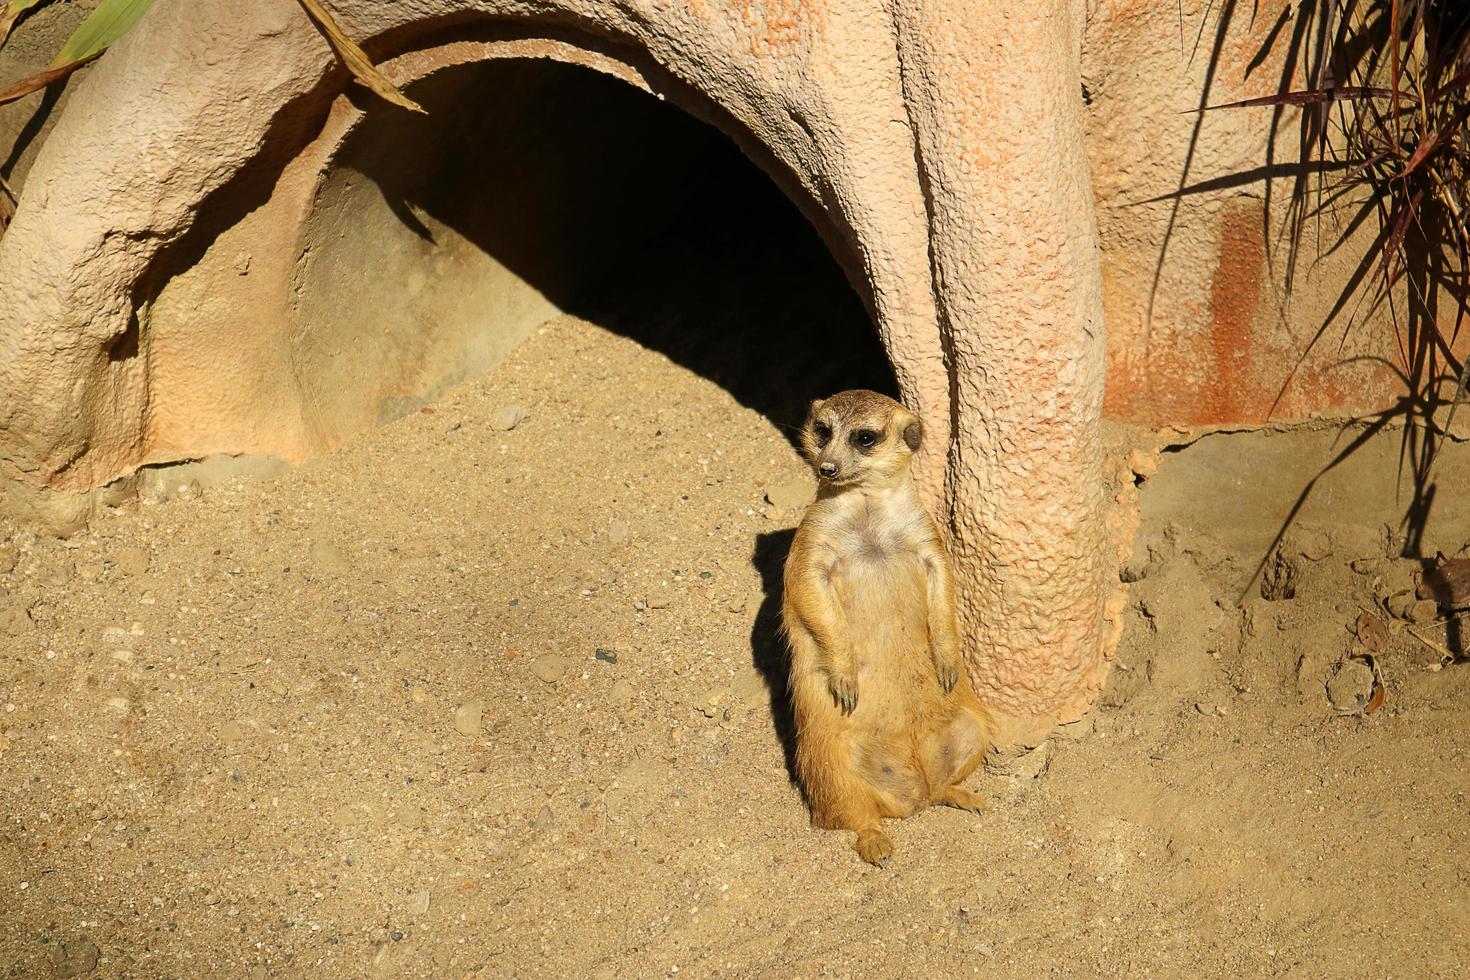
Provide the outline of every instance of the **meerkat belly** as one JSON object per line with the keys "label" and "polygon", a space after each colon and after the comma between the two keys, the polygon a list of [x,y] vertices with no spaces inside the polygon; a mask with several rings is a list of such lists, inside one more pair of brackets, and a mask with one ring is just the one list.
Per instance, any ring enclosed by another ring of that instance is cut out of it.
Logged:
{"label": "meerkat belly", "polygon": [[932,790],[917,745],[937,687],[929,651],[927,581],[918,552],[886,551],[879,560],[859,553],[840,567],[840,589],[858,668],[859,701],[850,726],[856,771],[879,793],[884,816],[903,817],[928,804]]}
{"label": "meerkat belly", "polygon": [[858,551],[840,563],[836,575],[856,658],[862,701],[873,709],[873,716],[882,717],[897,725],[905,725],[913,700],[912,693],[917,683],[933,683],[927,619],[927,579],[918,551],[890,547],[877,551]]}

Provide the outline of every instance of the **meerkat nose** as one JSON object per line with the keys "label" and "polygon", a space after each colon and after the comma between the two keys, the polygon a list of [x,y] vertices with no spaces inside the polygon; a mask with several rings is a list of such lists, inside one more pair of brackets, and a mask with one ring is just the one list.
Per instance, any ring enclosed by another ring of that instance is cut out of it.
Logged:
{"label": "meerkat nose", "polygon": [[825,478],[832,478],[836,476],[838,472],[838,465],[833,462],[824,462],[819,465],[818,469],[821,476]]}

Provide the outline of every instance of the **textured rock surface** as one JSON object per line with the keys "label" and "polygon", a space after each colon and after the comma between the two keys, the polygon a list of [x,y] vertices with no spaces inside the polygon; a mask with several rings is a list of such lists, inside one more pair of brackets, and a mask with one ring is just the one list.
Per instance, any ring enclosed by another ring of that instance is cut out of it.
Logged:
{"label": "textured rock surface", "polygon": [[1377,411],[1404,394],[1390,367],[1402,364],[1390,313],[1349,289],[1377,233],[1376,218],[1348,227],[1359,202],[1349,196],[1318,212],[1302,192],[1332,187],[1330,176],[1300,162],[1301,114],[1264,108],[1196,112],[1202,107],[1275,94],[1281,86],[1308,88],[1303,72],[1314,62],[1299,46],[1316,41],[1311,8],[1283,0],[1244,4],[1188,0],[1101,0],[1090,7],[1081,74],[1088,98],[1086,143],[1098,206],[1108,343],[1107,416],[1144,424],[1217,426]]}

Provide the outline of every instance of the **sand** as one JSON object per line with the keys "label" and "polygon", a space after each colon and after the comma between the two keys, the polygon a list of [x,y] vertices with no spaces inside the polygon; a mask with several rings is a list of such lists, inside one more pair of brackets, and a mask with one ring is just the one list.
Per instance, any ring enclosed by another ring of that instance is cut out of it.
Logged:
{"label": "sand", "polygon": [[[1268,602],[1248,577],[1333,433],[1214,435],[1170,453],[1140,487],[1144,522],[1125,574],[1135,580],[1115,677],[1097,711],[1009,767],[971,780],[993,803],[982,817],[939,807],[890,828],[898,853],[884,870],[857,861],[849,835],[812,830],[790,775],[775,602],[780,560],[809,478],[785,430],[714,382],[627,336],[566,316],[539,330],[488,375],[318,461],[271,478],[198,479],[189,469],[160,471],[147,489],[66,542],[0,528],[0,977],[284,977],[1118,975],[1462,976],[1470,968],[1468,668],[1442,658],[1379,605],[1423,564],[1395,557],[1379,517],[1395,505],[1376,456],[1318,496],[1282,551],[1294,597]],[[1365,715],[1376,684],[1355,624],[1366,609],[1385,627],[1375,658],[1387,697]],[[1470,533],[1446,492],[1431,533],[1459,548]],[[1438,643],[1460,643],[1454,622],[1413,625]],[[1148,437],[1112,432],[1118,460]]]}

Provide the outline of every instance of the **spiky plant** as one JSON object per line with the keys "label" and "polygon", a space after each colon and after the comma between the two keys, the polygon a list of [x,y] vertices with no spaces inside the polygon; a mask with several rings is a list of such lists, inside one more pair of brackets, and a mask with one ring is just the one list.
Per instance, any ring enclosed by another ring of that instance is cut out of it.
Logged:
{"label": "spiky plant", "polygon": [[[1470,3],[1465,0],[1307,0],[1285,11],[1267,43],[1284,36],[1289,48],[1283,61],[1282,92],[1205,109],[1273,108],[1273,126],[1291,106],[1301,108],[1299,149],[1304,159],[1320,164],[1312,175],[1299,177],[1289,207],[1286,283],[1289,289],[1306,222],[1329,212],[1340,219],[1339,249],[1367,222],[1377,231],[1347,290],[1311,342],[1314,346],[1338,316],[1345,315],[1344,333],[1372,313],[1386,309],[1395,328],[1400,363],[1392,366],[1406,387],[1406,397],[1395,411],[1423,434],[1411,453],[1417,483],[1427,478],[1438,439],[1446,431],[1465,392],[1468,365],[1456,346],[1470,316],[1470,35]],[[1238,6],[1231,2],[1222,7],[1217,29],[1221,38]],[[1305,87],[1289,87],[1292,80],[1305,77]]]}

